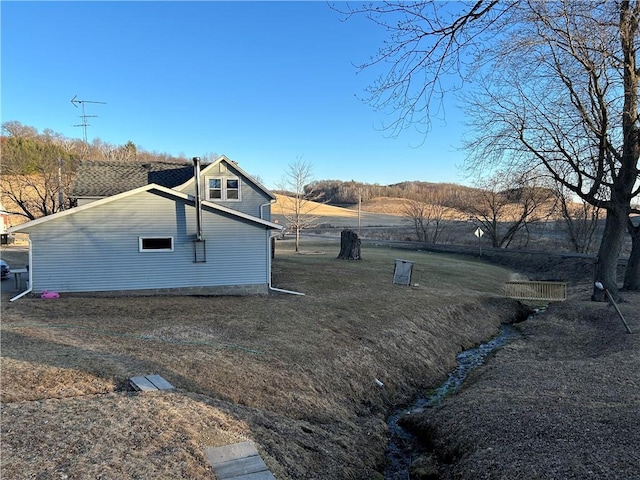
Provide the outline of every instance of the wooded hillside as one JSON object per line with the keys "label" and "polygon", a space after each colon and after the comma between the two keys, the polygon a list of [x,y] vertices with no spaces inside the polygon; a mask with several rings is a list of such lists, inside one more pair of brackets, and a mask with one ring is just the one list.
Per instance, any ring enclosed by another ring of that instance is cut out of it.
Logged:
{"label": "wooded hillside", "polygon": [[434,183],[419,181],[407,181],[389,185],[369,184],[352,181],[330,180],[318,180],[305,187],[306,192],[322,193],[323,200],[332,205],[357,205],[359,198],[364,202],[381,197],[421,200],[431,198],[441,198],[446,201],[446,205],[453,208],[460,204],[462,200],[468,197],[475,189],[461,185],[446,183]]}

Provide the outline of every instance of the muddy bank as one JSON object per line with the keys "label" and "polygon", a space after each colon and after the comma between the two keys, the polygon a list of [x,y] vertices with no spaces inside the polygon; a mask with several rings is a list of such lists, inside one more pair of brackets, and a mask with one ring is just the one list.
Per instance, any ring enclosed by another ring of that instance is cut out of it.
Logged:
{"label": "muddy bank", "polygon": [[[568,301],[550,306],[548,310],[517,326],[522,336],[499,351],[482,367],[471,373],[460,391],[438,407],[405,417],[403,424],[421,438],[426,453],[412,463],[412,479],[587,479],[585,478],[640,480],[640,333],[629,335],[611,306],[589,302],[589,287],[576,291]],[[640,293],[626,294],[627,301],[619,306],[634,332],[640,332]]]}

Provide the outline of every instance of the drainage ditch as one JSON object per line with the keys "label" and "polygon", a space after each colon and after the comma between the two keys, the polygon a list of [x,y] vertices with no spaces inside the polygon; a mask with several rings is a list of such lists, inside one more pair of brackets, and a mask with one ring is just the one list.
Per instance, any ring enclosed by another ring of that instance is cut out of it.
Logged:
{"label": "drainage ditch", "polygon": [[471,371],[483,364],[487,356],[504,345],[510,340],[519,336],[519,332],[513,327],[505,324],[494,338],[473,348],[463,351],[456,356],[457,368],[449,374],[445,382],[435,389],[430,391],[423,396],[418,397],[412,405],[398,410],[388,417],[387,421],[389,429],[390,437],[386,452],[386,465],[384,473],[385,480],[405,480],[410,478],[409,473],[412,460],[421,454],[423,447],[415,436],[399,425],[399,420],[408,413],[418,413],[441,404],[443,400],[457,391]]}

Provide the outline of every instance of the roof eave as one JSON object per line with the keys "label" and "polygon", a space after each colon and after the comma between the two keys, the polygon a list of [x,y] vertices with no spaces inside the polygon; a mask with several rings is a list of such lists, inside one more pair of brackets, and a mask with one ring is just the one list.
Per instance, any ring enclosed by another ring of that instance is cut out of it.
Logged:
{"label": "roof eave", "polygon": [[[84,205],[43,217],[42,217],[8,229],[9,233],[24,232],[40,224],[96,207],[134,195],[142,192],[155,190],[163,193],[178,199],[185,200],[195,205],[195,197],[182,192],[152,183],[135,189],[88,203]],[[275,229],[282,230],[283,226],[242,212],[207,201],[203,201],[202,205],[221,212],[261,225],[270,229]]]}
{"label": "roof eave", "polygon": [[83,205],[59,212],[27,222],[9,229],[10,233],[25,231],[37,225],[86,210],[124,198],[146,191],[157,190],[184,200],[188,200],[191,196],[153,183],[144,186],[111,196],[100,199]]}

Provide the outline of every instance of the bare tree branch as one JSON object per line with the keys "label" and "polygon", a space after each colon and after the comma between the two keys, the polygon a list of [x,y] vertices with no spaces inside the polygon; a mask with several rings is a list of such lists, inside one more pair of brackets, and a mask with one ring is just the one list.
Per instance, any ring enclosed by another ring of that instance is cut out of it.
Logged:
{"label": "bare tree branch", "polygon": [[317,202],[321,201],[323,195],[312,189],[307,189],[308,185],[312,185],[313,175],[313,164],[302,160],[302,158],[297,158],[295,162],[291,163],[286,170],[280,183],[279,188],[286,197],[280,199],[279,202],[281,211],[287,222],[287,228],[295,232],[295,252],[299,251],[300,230],[314,226],[317,222],[317,217],[313,216],[313,212],[318,206]]}

